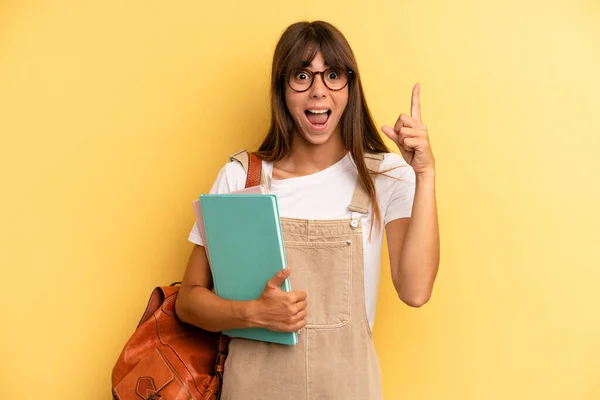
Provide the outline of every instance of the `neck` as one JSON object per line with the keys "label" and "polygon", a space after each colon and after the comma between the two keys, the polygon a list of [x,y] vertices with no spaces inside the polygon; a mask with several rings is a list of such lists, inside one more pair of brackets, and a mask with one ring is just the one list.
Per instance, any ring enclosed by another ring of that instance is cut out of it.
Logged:
{"label": "neck", "polygon": [[340,133],[334,134],[327,142],[316,145],[308,142],[299,134],[295,132],[292,148],[288,156],[280,162],[282,169],[292,172],[296,175],[306,175],[318,172],[327,168],[340,161],[348,152],[343,145]]}

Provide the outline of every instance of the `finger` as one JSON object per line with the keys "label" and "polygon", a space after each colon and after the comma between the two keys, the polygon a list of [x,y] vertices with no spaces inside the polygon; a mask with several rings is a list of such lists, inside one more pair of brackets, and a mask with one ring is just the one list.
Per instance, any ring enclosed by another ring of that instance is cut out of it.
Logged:
{"label": "finger", "polygon": [[296,324],[294,326],[291,331],[294,332],[298,331],[306,327],[306,320],[304,319],[302,320]]}
{"label": "finger", "polygon": [[299,291],[292,291],[287,294],[287,298],[288,304],[295,304],[302,301],[306,300],[307,296],[305,292]]}
{"label": "finger", "polygon": [[280,287],[283,283],[289,276],[291,272],[291,268],[289,266],[284,269],[280,271],[272,278],[268,281],[268,285],[272,286],[273,287]]}
{"label": "finger", "polygon": [[305,315],[301,318],[293,317],[289,319],[286,320],[280,330],[284,332],[294,332],[299,330],[305,327],[306,325],[306,315]]}
{"label": "finger", "polygon": [[397,134],[404,125],[405,127],[405,125],[402,120],[404,114],[400,114],[400,115],[397,120],[394,126],[394,130]]}
{"label": "finger", "polygon": [[425,128],[425,125],[411,116],[406,114],[401,114],[399,118],[398,124],[398,128],[395,130],[398,131],[403,127],[407,127],[421,129]]}
{"label": "finger", "polygon": [[400,131],[387,126],[385,126],[381,128],[384,133],[398,146],[402,146],[403,137],[400,136],[398,132]]}
{"label": "finger", "polygon": [[402,127],[400,130],[399,135],[403,138],[422,137],[424,136],[424,132],[422,130],[413,128],[406,127]]}
{"label": "finger", "polygon": [[305,318],[307,314],[307,312],[306,310],[302,310],[298,312],[293,314],[294,315],[289,315],[287,319],[285,320],[289,323],[295,323]]}
{"label": "finger", "polygon": [[297,312],[295,313],[298,313],[306,310],[307,305],[307,301],[305,300],[303,301],[297,302],[296,305]]}
{"label": "finger", "polygon": [[398,135],[399,136],[396,130],[388,126],[383,126],[382,128],[381,126],[381,131],[389,138],[396,143],[397,143],[398,139]]}
{"label": "finger", "polygon": [[421,138],[405,138],[403,142],[402,147],[407,151],[415,151],[420,143]]}
{"label": "finger", "polygon": [[417,83],[414,87],[412,92],[411,103],[411,117],[418,121],[421,122],[421,117],[420,94],[420,83]]}
{"label": "finger", "polygon": [[296,303],[304,301],[307,299],[307,295],[306,292],[302,291],[294,291],[290,293],[293,303]]}
{"label": "finger", "polygon": [[302,311],[295,315],[296,322],[297,322],[301,321],[305,319],[307,315],[307,311],[306,310],[302,310]]}

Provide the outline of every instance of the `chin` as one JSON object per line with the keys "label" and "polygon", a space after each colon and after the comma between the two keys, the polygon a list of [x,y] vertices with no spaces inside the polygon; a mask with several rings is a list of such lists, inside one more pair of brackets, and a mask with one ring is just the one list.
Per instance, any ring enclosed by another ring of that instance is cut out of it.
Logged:
{"label": "chin", "polygon": [[337,131],[336,130],[332,131],[322,132],[312,132],[309,130],[301,129],[299,133],[302,138],[308,143],[312,145],[321,145],[327,143],[334,136]]}

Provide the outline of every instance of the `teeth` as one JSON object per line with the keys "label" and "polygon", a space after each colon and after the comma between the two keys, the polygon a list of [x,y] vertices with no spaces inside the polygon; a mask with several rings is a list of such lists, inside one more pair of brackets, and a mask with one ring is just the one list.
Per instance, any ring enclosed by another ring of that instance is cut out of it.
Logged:
{"label": "teeth", "polygon": [[309,112],[315,114],[321,114],[326,113],[330,110],[324,109],[320,110],[306,110]]}

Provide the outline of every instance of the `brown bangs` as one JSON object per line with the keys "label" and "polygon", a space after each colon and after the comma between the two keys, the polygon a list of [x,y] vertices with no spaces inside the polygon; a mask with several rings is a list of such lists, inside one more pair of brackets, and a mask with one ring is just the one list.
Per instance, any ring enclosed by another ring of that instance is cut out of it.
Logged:
{"label": "brown bangs", "polygon": [[319,52],[322,54],[325,64],[330,68],[356,71],[356,66],[352,65],[353,55],[344,54],[343,48],[336,44],[336,38],[334,38],[326,30],[315,28],[306,30],[301,38],[294,45],[287,58],[283,63],[284,70],[279,73],[286,75],[293,70],[308,67]]}

